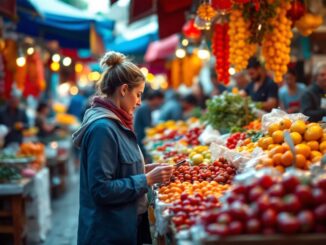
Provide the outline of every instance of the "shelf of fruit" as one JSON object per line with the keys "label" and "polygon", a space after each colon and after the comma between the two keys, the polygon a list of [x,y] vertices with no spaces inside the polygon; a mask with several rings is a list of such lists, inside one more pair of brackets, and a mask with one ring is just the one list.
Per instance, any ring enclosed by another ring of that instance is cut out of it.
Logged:
{"label": "shelf of fruit", "polygon": [[[250,243],[257,243],[252,240],[252,234],[258,234],[258,244],[262,242],[266,235],[287,233],[287,227],[294,227],[291,233],[298,234],[304,231],[310,233],[326,229],[326,223],[324,214],[326,202],[325,175],[321,179],[322,184],[309,180],[304,184],[300,184],[301,180],[294,182],[296,177],[290,178],[293,182],[287,180],[286,175],[292,171],[301,171],[310,176],[314,172],[324,173],[326,169],[320,168],[320,159],[326,152],[326,130],[319,124],[306,122],[300,116],[283,113],[282,116],[269,114],[261,121],[257,119],[242,127],[240,132],[220,136],[223,140],[217,138],[218,147],[224,147],[229,153],[225,155],[214,153],[214,148],[207,145],[201,145],[200,139],[205,132],[207,124],[201,124],[198,120],[192,119],[187,122],[176,122],[170,121],[147,130],[147,143],[151,142],[149,149],[155,161],[173,164],[186,160],[184,164],[176,168],[169,183],[157,187],[154,191],[156,220],[165,222],[174,237],[185,232],[187,239],[197,239],[191,236],[191,231],[201,228],[201,232],[207,239],[203,239],[199,243],[205,244],[225,236],[240,234],[246,236]],[[206,215],[214,217],[219,213],[224,214],[225,210],[236,208],[244,203],[248,206],[254,206],[253,202],[259,204],[258,200],[269,202],[266,215],[261,209],[255,210],[255,220],[238,220],[237,215],[231,217],[232,222],[222,221],[231,218],[221,214],[220,223],[217,218],[207,224],[201,219]],[[267,170],[272,174],[256,180],[251,184],[244,183],[236,186],[233,181],[253,171],[256,175]],[[242,154],[251,156],[241,169],[232,159],[233,154]],[[315,226],[309,230],[304,230],[302,220],[311,220],[312,213]],[[285,131],[289,133],[293,146],[293,150],[284,140]],[[264,224],[271,217],[275,217],[272,229]],[[269,236],[270,239],[281,242],[284,237]],[[306,206],[299,196],[313,202]],[[250,190],[242,196],[235,192],[240,190]],[[316,238],[303,235],[303,240],[311,241]],[[291,209],[287,207],[292,203],[301,205]],[[326,238],[318,236],[317,243]],[[276,209],[281,202],[284,208]],[[282,195],[277,196],[276,191],[282,191]],[[240,239],[236,236],[229,239],[234,243],[233,239]],[[219,225],[227,223],[228,227]],[[260,153],[254,156],[249,154],[256,153]],[[324,218],[317,218],[316,214]],[[251,229],[258,229],[253,233]],[[162,231],[167,231],[166,227]]]}

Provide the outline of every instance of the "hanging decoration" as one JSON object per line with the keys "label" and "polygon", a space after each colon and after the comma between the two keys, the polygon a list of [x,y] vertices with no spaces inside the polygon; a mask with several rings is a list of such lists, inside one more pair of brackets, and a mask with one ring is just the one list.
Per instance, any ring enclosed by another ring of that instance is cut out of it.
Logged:
{"label": "hanging decoration", "polygon": [[201,31],[194,25],[194,18],[192,18],[188,20],[184,26],[183,25],[182,31],[185,37],[191,39],[199,39],[201,35]]}
{"label": "hanging decoration", "polygon": [[229,60],[229,35],[228,33],[229,29],[229,25],[228,23],[223,21],[224,22],[218,23],[217,22],[214,26],[214,31],[212,39],[212,51],[216,59],[216,66],[215,68],[217,76],[218,81],[225,83],[223,84],[228,84],[230,79],[229,69],[230,65]]}
{"label": "hanging decoration", "polygon": [[249,31],[250,24],[249,20],[244,19],[241,9],[235,9],[231,11],[230,16],[229,26],[230,26],[229,32],[230,40],[230,62],[234,67],[237,73],[247,67],[249,58],[255,54],[258,46],[254,43],[249,43],[251,35]]}
{"label": "hanging decoration", "polygon": [[305,14],[306,10],[304,3],[300,0],[293,0],[291,3],[291,7],[287,12],[287,16],[292,22],[293,23],[298,20]]}
{"label": "hanging decoration", "polygon": [[216,15],[217,14],[214,8],[208,3],[203,3],[198,7],[197,12],[198,17],[204,20],[205,21],[212,21],[212,20]]}
{"label": "hanging decoration", "polygon": [[232,1],[230,0],[212,0],[211,3],[212,1],[212,6],[218,11],[220,12],[218,13],[224,14],[228,13],[231,9],[232,5]]}
{"label": "hanging decoration", "polygon": [[291,26],[292,22],[286,17],[287,11],[291,8],[291,4],[287,2],[283,2],[277,9],[278,15],[270,20],[270,23],[273,28],[270,32],[265,35],[263,40],[262,47],[262,53],[266,60],[266,64],[265,65],[268,70],[273,71],[274,75],[274,82],[281,82],[283,76],[287,71],[287,66],[290,61],[290,46],[293,35],[291,30]]}

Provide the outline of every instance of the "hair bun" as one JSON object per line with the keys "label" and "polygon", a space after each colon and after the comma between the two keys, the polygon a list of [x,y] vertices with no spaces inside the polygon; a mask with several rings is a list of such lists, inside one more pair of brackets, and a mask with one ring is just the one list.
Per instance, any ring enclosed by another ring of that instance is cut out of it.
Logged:
{"label": "hair bun", "polygon": [[102,69],[113,66],[120,64],[126,60],[126,56],[121,53],[112,51],[108,52],[107,52],[102,58],[100,62]]}

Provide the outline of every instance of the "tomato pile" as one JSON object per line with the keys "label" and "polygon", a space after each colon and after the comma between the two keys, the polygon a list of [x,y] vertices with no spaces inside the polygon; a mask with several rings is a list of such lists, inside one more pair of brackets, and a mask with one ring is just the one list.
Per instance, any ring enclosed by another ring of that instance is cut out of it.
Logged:
{"label": "tomato pile", "polygon": [[265,175],[245,185],[236,185],[226,196],[226,200],[229,205],[222,210],[210,212],[205,212],[201,214],[201,222],[204,224],[206,232],[210,234],[223,236],[245,234],[272,234],[276,233],[291,234],[311,232],[326,232],[326,178],[322,179],[312,184],[302,183],[298,177],[287,175],[280,179],[273,178],[269,176]]}
{"label": "tomato pile", "polygon": [[230,149],[235,149],[237,145],[240,140],[245,140],[246,138],[246,133],[242,133],[239,132],[232,134],[227,140],[226,146]]}
{"label": "tomato pile", "polygon": [[177,168],[174,172],[171,178],[171,182],[179,181],[183,182],[185,181],[193,183],[195,180],[200,182],[205,181],[215,181],[220,184],[231,184],[233,178],[236,172],[236,168],[232,165],[224,158],[219,158],[221,159],[217,160],[210,165],[202,164],[197,165],[199,166],[190,166],[189,164],[185,164]]}

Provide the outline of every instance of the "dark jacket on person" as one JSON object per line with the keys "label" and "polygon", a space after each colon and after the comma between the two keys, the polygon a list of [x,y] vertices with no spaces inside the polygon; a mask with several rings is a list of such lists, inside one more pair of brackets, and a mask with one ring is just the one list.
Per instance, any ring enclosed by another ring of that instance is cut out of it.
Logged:
{"label": "dark jacket on person", "polygon": [[118,118],[111,111],[111,114],[94,112],[94,108],[91,108],[86,111],[82,126],[73,136],[73,141],[76,146],[80,146],[81,150],[80,189],[80,202],[78,236],[78,245],[102,245],[115,244],[113,245],[133,244],[137,244],[137,220],[139,213],[139,202],[144,200],[147,189],[147,185],[142,156],[137,143],[135,134],[121,124]]}
{"label": "dark jacket on person", "polygon": [[26,113],[23,109],[19,108],[12,110],[6,104],[0,111],[0,124],[2,124],[9,128],[9,132],[5,138],[5,146],[6,146],[11,143],[15,142],[21,144],[23,140],[22,129],[18,130],[14,128],[16,122],[21,122],[24,124],[24,128],[28,128],[28,119]]}
{"label": "dark jacket on person", "polygon": [[309,121],[313,122],[317,122],[321,120],[325,115],[326,117],[326,110],[325,108],[321,108],[321,101],[325,94],[325,93],[318,85],[314,83],[314,84],[310,85],[307,89],[303,94],[301,98],[301,112],[307,116],[309,116]]}

